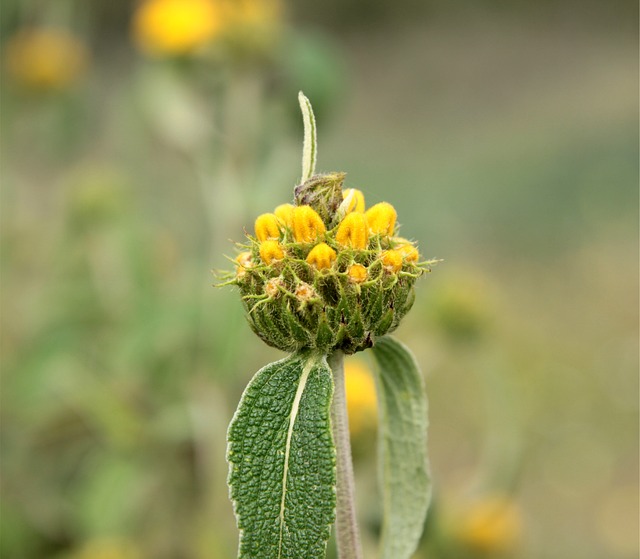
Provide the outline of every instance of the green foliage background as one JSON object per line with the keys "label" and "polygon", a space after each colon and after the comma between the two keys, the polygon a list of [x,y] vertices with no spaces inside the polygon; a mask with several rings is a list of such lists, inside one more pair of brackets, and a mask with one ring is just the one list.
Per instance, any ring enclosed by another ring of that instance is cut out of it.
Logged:
{"label": "green foliage background", "polygon": [[[637,6],[631,3],[453,2],[361,3],[292,3],[283,48],[268,56],[213,64],[146,60],[129,42],[129,2],[59,2],[65,11],[54,15],[82,36],[93,52],[87,74],[68,91],[43,95],[22,91],[2,68],[2,278],[1,549],[2,557],[234,558],[238,538],[226,487],[225,432],[244,386],[257,369],[283,355],[262,345],[245,324],[236,292],[213,290],[210,268],[230,267],[221,256],[259,214],[289,200],[298,176],[302,129],[295,94],[302,88],[315,107],[319,126],[319,171],[347,170],[347,185],[363,190],[369,204],[387,199],[397,208],[403,235],[419,240],[422,255],[446,260],[418,285],[416,306],[398,331],[424,369],[430,402],[430,451],[436,499],[418,557],[477,557],[481,552],[460,548],[454,513],[475,497],[506,493],[521,507],[524,533],[520,543],[504,553],[523,558],[629,558],[637,556],[638,476],[638,251]],[[380,526],[379,496],[375,492],[374,436],[354,442],[364,548],[372,554]],[[47,20],[39,3],[12,1],[3,5],[2,42],[23,26]]]}

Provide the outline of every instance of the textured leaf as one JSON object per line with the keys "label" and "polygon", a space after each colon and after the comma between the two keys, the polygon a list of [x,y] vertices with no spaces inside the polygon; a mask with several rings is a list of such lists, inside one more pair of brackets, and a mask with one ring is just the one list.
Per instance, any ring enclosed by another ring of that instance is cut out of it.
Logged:
{"label": "textured leaf", "polygon": [[387,336],[376,340],[373,351],[379,366],[376,377],[380,416],[379,441],[379,465],[384,514],[381,541],[381,559],[408,559],[414,552],[421,536],[431,495],[431,487],[426,442],[427,425],[427,403],[423,378],[414,357],[408,348],[391,337]]}
{"label": "textured leaf", "polygon": [[240,534],[239,557],[243,559],[311,559],[324,557],[326,545],[335,516],[335,449],[331,433],[330,410],[333,387],[331,371],[324,356],[295,354],[262,368],[247,386],[228,432],[228,460],[230,464],[229,482]]}
{"label": "textured leaf", "polygon": [[298,97],[299,102],[303,117],[304,129],[302,172],[301,184],[310,178],[315,173],[315,169],[317,156],[317,147],[316,124],[315,117],[309,99],[300,91]]}

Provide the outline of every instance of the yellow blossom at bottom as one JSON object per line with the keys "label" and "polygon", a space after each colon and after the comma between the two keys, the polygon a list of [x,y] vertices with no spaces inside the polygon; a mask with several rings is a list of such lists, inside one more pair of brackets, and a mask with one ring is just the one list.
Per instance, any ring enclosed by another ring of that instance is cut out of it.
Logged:
{"label": "yellow blossom at bottom", "polygon": [[366,365],[362,360],[356,359],[347,359],[345,362],[345,382],[350,431],[354,436],[370,428],[375,427],[377,420],[377,410],[375,384],[371,373]]}
{"label": "yellow blossom at bottom", "polygon": [[481,499],[473,503],[460,513],[457,518],[455,532],[460,542],[468,548],[484,555],[492,557],[496,554],[512,551],[522,536],[522,514],[517,504],[509,498],[498,495]]}

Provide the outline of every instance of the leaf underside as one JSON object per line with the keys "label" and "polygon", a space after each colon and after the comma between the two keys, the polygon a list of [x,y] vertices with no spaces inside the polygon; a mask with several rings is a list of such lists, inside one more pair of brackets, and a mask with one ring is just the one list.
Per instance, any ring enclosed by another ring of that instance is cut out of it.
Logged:
{"label": "leaf underside", "polygon": [[378,395],[380,420],[379,435],[379,470],[384,514],[380,548],[380,559],[408,559],[415,551],[421,536],[431,495],[431,485],[426,442],[428,421],[427,416],[427,402],[422,374],[410,350],[392,337],[386,336],[376,340],[373,352],[380,369],[376,373],[376,384]]}
{"label": "leaf underside", "polygon": [[311,559],[324,557],[326,545],[335,516],[335,453],[330,424],[330,407],[333,389],[332,374],[325,357],[295,354],[277,362],[269,364],[257,372],[247,387],[229,428],[227,457],[230,464],[229,486],[240,532],[239,559]]}

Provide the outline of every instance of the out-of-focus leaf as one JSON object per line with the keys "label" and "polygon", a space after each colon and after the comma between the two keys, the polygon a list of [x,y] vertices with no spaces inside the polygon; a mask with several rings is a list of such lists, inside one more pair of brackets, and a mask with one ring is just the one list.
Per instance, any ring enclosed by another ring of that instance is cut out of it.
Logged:
{"label": "out-of-focus leaf", "polygon": [[376,376],[380,416],[379,429],[379,465],[384,514],[381,543],[381,559],[408,559],[414,552],[421,536],[431,494],[431,485],[426,442],[427,424],[427,403],[423,378],[414,357],[407,347],[389,336],[377,339],[373,352],[379,366]]}

